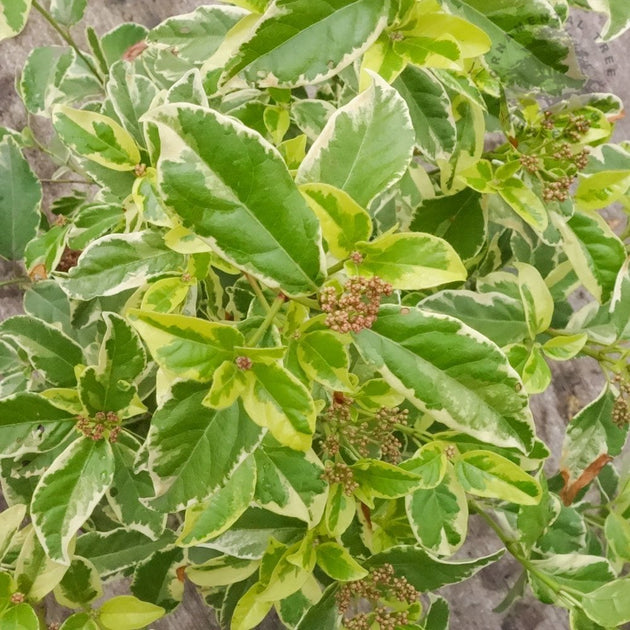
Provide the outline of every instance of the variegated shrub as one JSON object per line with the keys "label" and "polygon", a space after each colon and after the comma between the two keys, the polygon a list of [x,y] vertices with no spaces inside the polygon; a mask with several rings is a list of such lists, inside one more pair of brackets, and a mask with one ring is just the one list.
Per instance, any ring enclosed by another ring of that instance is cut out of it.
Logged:
{"label": "variegated shrub", "polygon": [[[5,510],[0,513],[0,627],[45,629],[44,597],[50,593],[72,612],[62,630],[130,630],[144,627],[181,604],[187,579],[197,587],[225,629],[249,630],[275,609],[282,626],[298,630],[441,630],[448,627],[448,602],[432,591],[470,577],[504,553],[462,560],[470,513],[487,520],[505,549],[524,566],[507,604],[529,587],[539,599],[568,609],[573,630],[612,629],[630,621],[630,470],[619,463],[630,421],[628,231],[616,234],[599,212],[614,202],[630,208],[630,148],[609,141],[623,104],[612,94],[576,94],[581,82],[564,24],[570,5],[608,13],[604,37],[619,36],[630,24],[627,0],[242,0],[204,6],[149,29],[126,23],[101,36],[88,27],[86,51],[72,37],[88,0],[0,0],[0,38],[19,34],[31,11],[40,13],[62,39],[32,50],[16,84],[27,111],[41,123],[18,131],[0,127],[0,256],[24,264],[24,314],[0,322],[0,459]],[[528,398],[551,385],[551,363],[588,356],[598,360],[604,385],[599,396],[575,414],[566,431],[559,470],[543,466],[551,451],[537,436]],[[23,150],[38,149],[58,168],[52,179],[39,180]],[[104,581],[131,576],[131,593],[96,604]]]}

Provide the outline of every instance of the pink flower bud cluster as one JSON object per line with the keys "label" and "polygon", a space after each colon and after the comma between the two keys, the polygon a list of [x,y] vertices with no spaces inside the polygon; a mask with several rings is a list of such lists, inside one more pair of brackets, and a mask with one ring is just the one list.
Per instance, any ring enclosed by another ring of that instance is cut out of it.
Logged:
{"label": "pink flower bud cluster", "polygon": [[353,332],[357,333],[366,328],[370,328],[376,320],[382,297],[391,295],[393,289],[391,285],[376,276],[368,279],[358,275],[349,279],[345,285],[342,293],[339,297],[334,287],[327,287],[322,290],[320,297],[321,308],[327,314],[326,325],[333,330],[343,333]]}
{"label": "pink flower bud cluster", "polygon": [[81,415],[77,416],[76,429],[89,439],[96,441],[103,439],[108,439],[110,443],[116,442],[121,429],[121,420],[117,414],[111,411],[107,412],[99,411],[92,418]]}
{"label": "pink flower bud cluster", "polygon": [[238,369],[242,371],[246,371],[250,370],[253,366],[253,362],[249,357],[243,356],[239,356],[235,359],[235,363]]}

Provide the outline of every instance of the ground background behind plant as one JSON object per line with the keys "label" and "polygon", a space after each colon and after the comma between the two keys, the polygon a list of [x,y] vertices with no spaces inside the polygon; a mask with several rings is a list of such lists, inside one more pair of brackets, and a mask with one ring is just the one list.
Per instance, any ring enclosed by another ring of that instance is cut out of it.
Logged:
{"label": "ground background behind plant", "polygon": [[[528,596],[501,615],[492,612],[518,577],[521,566],[507,554],[502,560],[483,570],[473,579],[444,589],[451,604],[451,630],[560,630],[568,628],[568,615],[561,609],[545,605]],[[602,380],[597,365],[586,358],[553,366],[553,382],[544,394],[532,397],[532,405],[539,436],[551,447],[552,457],[547,465],[550,471],[556,471],[566,423],[575,412],[595,398],[600,391]],[[571,19],[581,67],[589,78],[588,91],[610,91],[621,97],[630,108],[630,34],[606,45],[596,42],[601,23],[597,15],[575,13]],[[35,46],[58,42],[55,35],[40,16],[33,12],[25,31],[15,39],[3,42],[0,64],[0,124],[17,129],[23,128],[27,123],[25,111],[14,89],[14,81],[30,50]],[[151,28],[167,17],[189,11],[202,4],[216,4],[212,1],[190,0],[90,0],[85,23],[94,26],[100,35],[122,22],[134,21]],[[151,626],[152,630],[214,630],[218,627],[196,593],[191,588],[184,597],[184,602],[173,614]],[[480,556],[498,549],[501,544],[482,522],[472,517],[468,541],[458,555]],[[21,311],[21,294],[16,288],[0,288],[0,321]],[[22,270],[0,259],[0,281],[22,275]],[[630,139],[630,115],[618,124],[614,140],[621,141]],[[36,160],[32,163],[43,179],[52,176],[50,166]],[[275,630],[282,627],[271,619],[260,626],[261,630]],[[613,223],[617,219],[612,212],[610,219]],[[45,200],[48,186],[44,185]]]}

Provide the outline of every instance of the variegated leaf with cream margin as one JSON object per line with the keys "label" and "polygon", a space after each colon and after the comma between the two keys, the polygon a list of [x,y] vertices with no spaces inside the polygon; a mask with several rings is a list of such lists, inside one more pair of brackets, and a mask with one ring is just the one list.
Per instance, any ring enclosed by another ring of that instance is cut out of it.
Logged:
{"label": "variegated leaf with cream margin", "polygon": [[526,394],[522,390],[522,382],[505,357],[494,343],[454,318],[417,309],[389,305],[381,308],[378,318],[372,328],[364,330],[355,336],[355,345],[364,358],[378,370],[392,387],[404,395],[414,405],[447,426],[498,446],[516,448],[527,455],[534,443],[534,425]]}
{"label": "variegated leaf with cream margin", "polygon": [[31,9],[32,0],[0,0],[0,40],[13,37],[20,33],[24,27],[28,18],[29,13]]}
{"label": "variegated leaf with cream margin", "polygon": [[502,347],[514,343],[520,342],[527,338],[529,332],[526,321],[522,301],[498,291],[478,292],[479,291],[461,290],[443,290],[422,300],[419,305],[424,309],[456,317]]}
{"label": "variegated leaf with cream margin", "polygon": [[396,289],[409,290],[419,290],[453,282],[463,282],[467,276],[467,271],[458,255],[449,243],[438,237],[430,234],[414,233],[389,233],[369,242],[356,243],[356,250],[364,259],[358,264],[351,261],[346,261],[345,270],[349,275],[376,276],[389,283]]}
{"label": "variegated leaf with cream margin", "polygon": [[247,509],[254,499],[257,477],[257,470],[253,454],[249,455],[230,475],[226,481],[204,501],[190,506],[186,511],[183,528],[177,543],[182,546],[190,546],[197,545],[220,535],[229,529]]}
{"label": "variegated leaf with cream margin", "polygon": [[482,450],[472,450],[458,456],[455,462],[455,470],[456,476],[465,491],[471,494],[483,497],[499,499],[522,505],[535,505],[539,503],[542,495],[542,489],[537,481],[510,460],[490,451]]}
{"label": "variegated leaf with cream margin", "polygon": [[518,262],[514,264],[518,273],[518,284],[526,320],[531,337],[535,338],[537,334],[545,331],[551,324],[554,308],[553,298],[542,277],[537,269],[527,263]]}
{"label": "variegated leaf with cream margin", "polygon": [[305,522],[311,527],[315,527],[322,519],[328,496],[328,485],[321,478],[324,469],[321,461],[312,449],[304,454],[276,443],[267,437],[262,447],[255,452],[255,459],[258,472],[254,501],[261,507],[275,513],[299,519]]}
{"label": "variegated leaf with cream margin", "polygon": [[268,429],[272,436],[282,444],[296,450],[306,451],[310,449],[316,422],[317,410],[313,399],[308,389],[293,373],[280,364],[255,362],[250,370],[245,372],[247,384],[242,393],[243,406],[254,422]]}
{"label": "variegated leaf with cream margin", "polygon": [[147,230],[128,234],[112,234],[93,241],[83,252],[76,267],[72,268],[66,277],[60,278],[60,285],[71,298],[86,300],[99,296],[110,296],[132,288],[136,288],[146,283],[150,278],[167,273],[181,274],[184,270],[184,256],[166,247],[161,232]]}
{"label": "variegated leaf with cream margin", "polygon": [[53,105],[61,103],[70,104],[90,97],[94,98],[102,96],[102,86],[92,73],[86,64],[76,53],[72,48],[57,46],[46,46],[33,49],[27,59],[21,75],[18,87],[21,97],[30,113],[50,117]]}
{"label": "variegated leaf with cream margin", "polygon": [[212,380],[215,370],[225,361],[234,357],[234,347],[245,344],[243,335],[233,326],[182,315],[161,313],[132,309],[127,312],[128,318],[145,342],[153,358],[160,367],[181,379],[187,379],[200,382],[207,382]]}
{"label": "variegated leaf with cream margin", "polygon": [[372,233],[372,222],[369,214],[344,191],[328,184],[315,183],[313,184],[303,184],[298,188],[304,196],[309,206],[320,221],[322,232],[331,253],[337,258],[342,259],[348,256],[355,248],[357,242],[368,240]]}
{"label": "variegated leaf with cream margin", "polygon": [[221,487],[241,462],[257,448],[265,432],[249,418],[239,403],[218,411],[204,407],[201,403],[208,388],[192,383],[181,383],[174,386],[171,398],[158,408],[154,415],[146,443],[148,454],[148,470],[153,480],[156,496],[148,502],[152,508],[165,512],[182,510],[206,498]]}
{"label": "variegated leaf with cream margin", "polygon": [[148,113],[144,119],[158,125],[162,146],[158,167],[158,180],[165,202],[181,216],[185,225],[207,240],[217,253],[244,271],[253,275],[269,286],[278,287],[289,295],[314,293],[323,277],[323,256],[319,223],[296,187],[279,153],[257,133],[234,119],[198,106],[180,104],[163,106]]}
{"label": "variegated leaf with cream margin", "polygon": [[407,105],[398,92],[377,75],[372,74],[373,82],[371,86],[333,114],[301,164],[296,177],[297,183],[323,183],[332,185],[348,193],[358,204],[365,207],[378,195],[400,180],[410,163],[414,145],[413,127]]}
{"label": "variegated leaf with cream margin", "polygon": [[464,490],[453,474],[451,466],[439,484],[432,488],[417,490],[405,498],[405,504],[409,522],[414,533],[419,542],[426,550],[441,556],[452,556],[461,546],[465,542],[468,525],[468,505]]}
{"label": "variegated leaf with cream margin", "polygon": [[387,24],[389,0],[274,0],[257,23],[250,37],[245,40],[227,64],[223,77],[224,82],[237,75],[242,75],[247,82],[262,87],[297,87],[321,82],[333,76],[352,63],[370,46]]}
{"label": "variegated leaf with cream margin", "polygon": [[80,436],[69,445],[40,479],[34,491],[31,512],[34,527],[42,544],[50,558],[63,564],[70,564],[69,546],[72,539],[88,518],[113,481],[114,471],[114,460],[110,443],[106,440],[94,441]]}
{"label": "variegated leaf with cream margin", "polygon": [[618,37],[627,31],[630,26],[630,5],[624,0],[585,0],[587,4],[592,10],[603,13],[608,17],[602,31],[602,39],[607,40],[611,40]]}
{"label": "variegated leaf with cream margin", "polygon": [[109,169],[116,171],[132,171],[140,162],[141,157],[138,147],[130,134],[115,121],[107,116],[91,111],[74,109],[64,105],[58,105],[53,108],[53,124],[56,132],[64,144],[73,151],[85,158]]}

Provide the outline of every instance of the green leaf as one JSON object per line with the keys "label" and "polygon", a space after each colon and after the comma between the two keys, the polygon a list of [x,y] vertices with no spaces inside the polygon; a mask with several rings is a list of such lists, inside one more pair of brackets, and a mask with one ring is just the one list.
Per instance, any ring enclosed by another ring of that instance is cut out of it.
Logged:
{"label": "green leaf", "polygon": [[114,204],[105,204],[95,203],[83,206],[78,212],[70,229],[68,235],[68,246],[73,249],[82,250],[86,248],[90,243],[98,238],[116,230],[117,227],[121,226],[125,219],[124,214],[125,210],[120,205]]}
{"label": "green leaf", "polygon": [[420,489],[430,489],[434,488],[441,483],[443,478],[446,473],[448,459],[444,451],[445,445],[438,442],[429,442],[419,449],[412,458],[404,461],[400,465],[400,467],[421,477]]}
{"label": "green leaf", "polygon": [[184,551],[176,546],[158,552],[135,567],[134,578],[131,587],[132,594],[143,601],[152,603],[162,607],[168,612],[174,610],[182,601],[184,594],[184,581],[180,578],[179,569],[183,567],[184,559]]}
{"label": "green leaf", "polygon": [[578,277],[587,290],[600,302],[604,302],[609,298],[614,287],[617,276],[626,259],[626,252],[623,243],[599,215],[576,212],[572,218],[567,221],[558,217],[554,223],[561,233],[563,240],[562,246]]}
{"label": "green leaf", "polygon": [[[3,457],[16,456],[22,452],[37,452],[49,438],[50,433],[53,437],[55,446],[59,444],[59,439],[71,431],[76,422],[76,417],[65,410],[59,408],[38,394],[25,392],[20,392],[0,400],[0,435],[2,439],[0,443],[0,452]],[[44,431],[37,429],[40,425],[44,427]]]}
{"label": "green leaf", "polygon": [[134,462],[137,452],[120,438],[113,446],[113,451],[115,463],[115,470],[113,483],[107,494],[107,499],[112,510],[120,522],[124,524],[126,528],[138,531],[152,538],[156,538],[161,535],[164,530],[166,519],[164,515],[145,506],[143,501],[154,495],[154,488],[147,471],[134,471]]}
{"label": "green leaf", "polygon": [[568,87],[579,88],[583,82],[575,78],[575,72],[569,74],[569,61],[573,51],[569,36],[562,28],[561,22],[551,3],[538,0],[496,0],[490,4],[481,0],[448,0],[447,4],[458,15],[465,18],[483,30],[489,37],[493,46],[485,59],[504,83],[525,89],[534,88],[555,94]]}
{"label": "green leaf", "polygon": [[173,389],[173,397],[164,403],[154,414],[146,445],[149,452],[149,471],[154,483],[156,498],[151,501],[151,508],[165,512],[178,511],[206,498],[223,485],[240,463],[258,446],[263,433],[258,426],[251,421],[238,404],[219,411],[209,409],[200,404],[206,392],[188,384],[183,384]]}
{"label": "green leaf", "polygon": [[[23,256],[26,245],[36,234],[40,219],[40,206],[42,198],[42,189],[38,179],[23,156],[17,143],[9,135],[0,140],[0,257],[6,258],[10,260],[20,260]],[[0,13],[0,37],[1,35],[2,20]]]}
{"label": "green leaf", "polygon": [[363,502],[373,507],[375,498],[386,498],[390,499],[402,497],[422,486],[422,480],[419,475],[383,461],[362,459],[351,466],[354,481],[358,483],[360,487],[354,492]]}
{"label": "green leaf", "polygon": [[139,120],[144,113],[149,110],[157,94],[158,90],[154,83],[144,76],[135,72],[128,62],[122,60],[113,64],[110,69],[108,81],[106,87],[106,92],[111,102],[111,106],[121,124],[128,131],[139,146],[146,147],[146,142],[143,127]]}
{"label": "green leaf", "polygon": [[420,305],[424,309],[458,318],[466,324],[493,341],[500,346],[505,346],[522,341],[528,337],[528,331],[522,302],[497,291],[480,293],[467,290],[444,290],[421,301]]}
{"label": "green leaf", "polygon": [[246,510],[254,498],[256,485],[256,464],[253,456],[249,456],[233,471],[223,485],[202,503],[193,505],[187,509],[183,529],[177,542],[182,546],[197,545],[216,537],[228,530],[240,517]]}
{"label": "green leaf", "polygon": [[460,582],[472,576],[484,567],[500,559],[503,554],[503,549],[484,557],[462,562],[446,562],[435,558],[418,546],[402,545],[388,549],[371,557],[366,564],[367,568],[372,569],[387,564],[391,564],[397,576],[405,577],[409,583],[421,593],[432,591],[446,585]]}
{"label": "green leaf", "polygon": [[0,0],[0,40],[13,37],[20,33],[26,24],[31,7],[32,0]]}
{"label": "green leaf", "polygon": [[247,375],[253,375],[247,388],[243,393],[243,405],[249,416],[259,425],[268,429],[275,439],[282,444],[297,450],[306,451],[310,448],[317,414],[314,402],[309,392],[299,379],[280,364],[271,364],[255,363]]}
{"label": "green leaf", "polygon": [[61,581],[54,589],[55,598],[59,604],[68,608],[74,609],[87,607],[92,602],[103,595],[103,591],[100,578],[93,564],[88,560],[77,556],[73,558],[70,566],[63,577]]}
{"label": "green leaf", "polygon": [[371,330],[364,330],[355,337],[357,347],[365,359],[377,368],[392,387],[404,395],[420,410],[430,413],[435,419],[452,428],[498,446],[515,447],[526,454],[533,446],[534,430],[531,414],[520,381],[505,357],[493,343],[453,318],[417,309],[384,306]]}
{"label": "green leaf", "polygon": [[511,177],[503,182],[498,190],[499,194],[506,203],[529,225],[539,234],[543,232],[547,228],[549,219],[545,206],[539,197],[521,180],[515,177]]}
{"label": "green leaf", "polygon": [[[517,367],[522,377],[525,390],[531,395],[541,393],[545,391],[551,382],[552,378],[551,371],[538,344],[534,344],[530,351],[527,355],[523,364]],[[510,354],[510,358],[512,361],[512,355]]]}
{"label": "green leaf", "polygon": [[546,356],[556,361],[565,361],[574,358],[584,347],[588,340],[588,336],[585,332],[573,335],[566,335],[554,337],[548,340],[542,345],[542,349]]}
{"label": "green leaf", "polygon": [[468,526],[468,505],[464,490],[449,471],[438,485],[429,489],[421,489],[417,490],[405,498],[406,513],[412,529],[419,543],[428,551],[438,555],[450,556],[464,543]]}
{"label": "green leaf", "polygon": [[216,369],[225,361],[232,359],[235,346],[245,343],[242,334],[233,326],[211,322],[202,319],[173,314],[164,314],[131,309],[127,315],[132,324],[142,337],[153,357],[160,367],[181,378],[205,382],[211,380]]}
{"label": "green leaf", "polygon": [[295,630],[337,630],[341,616],[338,609],[336,596],[338,589],[338,585],[333,582],[324,592],[322,596],[317,603],[310,607],[298,623]]}
{"label": "green leaf", "polygon": [[299,520],[277,515],[265,510],[257,508],[250,508],[225,534],[205,543],[206,547],[240,558],[254,560],[262,558],[272,537],[279,542],[289,544],[303,540],[306,530],[305,524]]}
{"label": "green leaf", "polygon": [[[389,5],[388,0],[276,0],[266,11],[256,26],[252,36],[242,44],[228,64],[224,74],[225,79],[241,74],[247,82],[263,87],[296,87],[320,82],[333,76],[352,63],[373,43],[386,24]],[[327,42],[323,48],[321,42]]]}
{"label": "green leaf", "polygon": [[102,48],[102,52],[108,66],[112,65],[123,57],[126,51],[146,38],[148,31],[145,26],[131,22],[118,26],[103,35],[100,43]]}
{"label": "green leaf", "polygon": [[541,275],[534,266],[521,262],[514,263],[518,273],[518,285],[531,338],[535,338],[537,334],[546,331],[551,324],[554,308],[553,298]]}
{"label": "green leaf", "polygon": [[323,235],[332,254],[339,259],[344,259],[356,249],[356,243],[360,241],[367,241],[372,233],[372,222],[369,214],[350,197],[346,192],[327,184],[321,183],[317,184],[304,184],[299,187],[309,206],[316,215],[320,222]]}
{"label": "green leaf", "polygon": [[630,562],[630,522],[621,515],[616,512],[610,512],[606,518],[605,523],[605,534],[609,549],[619,559],[626,562]]}
{"label": "green leaf", "polygon": [[227,555],[222,555],[208,561],[201,565],[197,565],[189,566],[186,570],[186,577],[192,581],[196,585],[208,588],[220,586],[225,586],[245,580],[258,569],[260,562],[251,560],[235,558]]}
{"label": "green leaf", "polygon": [[172,532],[168,531],[160,538],[153,540],[141,533],[124,528],[120,528],[103,533],[94,531],[79,536],[76,548],[77,554],[90,560],[103,578],[118,574],[150,557],[154,553],[166,547],[174,542],[175,536]]}
{"label": "green leaf", "polygon": [[353,389],[349,376],[349,357],[346,347],[337,335],[329,331],[322,330],[311,332],[301,336],[297,345],[297,354],[301,367],[310,378],[335,391],[349,391]]}
{"label": "green leaf", "polygon": [[147,37],[147,42],[177,51],[177,57],[193,64],[199,65],[214,54],[224,40],[228,32],[241,19],[248,14],[245,10],[228,6],[200,6],[190,13],[174,16],[164,21],[150,31]]}
{"label": "green leaf", "polygon": [[333,579],[339,581],[352,581],[364,578],[368,573],[352,556],[344,547],[335,542],[326,542],[316,546],[317,563],[320,568],[329,576]]}
{"label": "green leaf", "polygon": [[[208,241],[220,256],[263,281],[266,285],[280,288],[289,294],[313,293],[322,277],[321,237],[317,220],[296,187],[282,159],[275,149],[256,133],[230,117],[193,105],[165,105],[152,111],[145,119],[158,125],[163,148],[158,165],[158,177],[165,203],[174,209],[184,220],[184,224]],[[253,172],[250,164],[259,164]]]}
{"label": "green leaf", "polygon": [[262,621],[273,606],[273,601],[269,600],[261,599],[260,596],[265,589],[264,585],[256,582],[239,600],[233,612],[230,624],[230,630],[249,630],[256,627]]}
{"label": "green leaf", "polygon": [[[68,569],[67,565],[60,564],[49,558],[37,537],[33,527],[29,525],[25,532],[25,536],[15,567],[15,580],[18,591],[25,595],[29,600],[36,602],[41,600],[54,589],[61,580]],[[75,546],[71,544],[71,549]]]}
{"label": "green leaf", "polygon": [[132,136],[122,127],[111,118],[95,112],[75,109],[62,105],[56,105],[53,111],[53,125],[62,142],[76,153],[85,158],[109,169],[117,171],[131,171],[140,163],[140,154],[137,146]]}
{"label": "green leaf", "polygon": [[39,630],[40,626],[38,617],[33,608],[26,602],[10,608],[1,616],[0,620],[3,630]]}
{"label": "green leaf", "polygon": [[560,554],[546,558],[531,560],[530,581],[535,594],[545,603],[556,603],[557,594],[549,588],[546,581],[538,578],[537,575],[542,574],[549,577],[556,583],[562,587],[583,593],[588,593],[597,589],[601,586],[614,580],[615,574],[610,563],[604,558],[576,553]]}
{"label": "green leaf", "polygon": [[542,495],[542,489],[536,480],[511,461],[504,457],[490,451],[480,450],[473,450],[460,455],[455,464],[455,471],[459,481],[466,492],[479,496],[504,500],[523,505],[535,505],[539,503]]}
{"label": "green leaf", "polygon": [[103,440],[96,442],[81,437],[70,444],[41,478],[34,492],[31,511],[34,526],[48,554],[52,559],[65,564],[71,563],[68,548],[72,538],[88,518],[112,482],[114,473],[114,462],[110,444]]}
{"label": "green leaf", "polygon": [[424,621],[424,630],[448,630],[450,613],[448,602],[444,598],[432,596],[431,599],[431,604]]}
{"label": "green leaf", "polygon": [[98,626],[90,613],[76,613],[66,619],[60,628],[60,630],[99,630]]}
{"label": "green leaf", "polygon": [[335,186],[349,194],[356,202],[365,207],[379,194],[401,179],[410,163],[414,144],[413,128],[407,105],[398,92],[375,75],[371,86],[333,114],[301,164],[296,177],[297,183],[321,182]]}
{"label": "green leaf", "polygon": [[95,97],[102,97],[102,87],[83,59],[79,58],[72,48],[56,46],[35,47],[30,53],[25,63],[18,85],[19,92],[29,113],[50,117],[52,107],[57,104],[68,104]]}
{"label": "green leaf", "polygon": [[87,4],[87,0],[51,0],[50,9],[51,15],[59,22],[67,26],[71,26],[82,20]]}
{"label": "green leaf", "polygon": [[410,233],[386,234],[368,243],[358,243],[356,249],[364,258],[358,265],[352,261],[345,262],[346,272],[350,274],[354,272],[364,276],[376,276],[389,283],[396,289],[411,290],[421,290],[452,282],[465,281],[467,272],[461,260],[453,248],[444,240],[430,234]]}
{"label": "green leaf", "polygon": [[607,15],[607,20],[603,28],[601,37],[605,40],[611,40],[620,36],[630,27],[630,13],[628,5],[622,0],[608,0],[604,3],[597,0],[586,0],[596,10],[600,11],[604,10]]}
{"label": "green leaf", "polygon": [[467,188],[454,195],[444,196],[423,200],[421,205],[415,211],[409,229],[415,232],[426,232],[442,238],[451,244],[455,250],[464,261],[474,258],[479,252],[487,239],[486,212],[481,202],[482,197],[472,189]]}
{"label": "green leaf", "polygon": [[569,483],[578,480],[591,464],[599,460],[604,456],[615,456],[621,453],[628,434],[628,426],[620,427],[613,421],[612,414],[615,401],[615,397],[607,385],[597,398],[575,415],[567,427],[562,450],[560,469],[566,473]]}
{"label": "green leaf", "polygon": [[630,622],[630,598],[626,597],[630,586],[630,578],[622,578],[611,581],[585,596],[582,600],[582,607],[585,613],[594,621],[608,628],[614,628],[626,623]]}
{"label": "green leaf", "polygon": [[80,257],[78,265],[70,270],[68,276],[60,279],[60,284],[69,296],[78,299],[87,300],[100,296],[110,296],[132,288],[140,287],[151,278],[167,272],[181,272],[184,267],[184,256],[165,247],[161,233],[149,230],[128,234],[116,234],[102,237],[90,244]]}
{"label": "green leaf", "polygon": [[16,504],[7,508],[0,513],[0,561],[10,546],[12,539],[20,527],[26,513],[26,506],[22,504]]}
{"label": "green leaf", "polygon": [[165,610],[161,607],[140,600],[133,596],[125,595],[121,595],[108,600],[101,607],[99,611],[98,622],[108,630],[138,630],[143,628],[160,618],[165,614]]}
{"label": "green leaf", "polygon": [[442,159],[448,159],[455,147],[457,133],[449,96],[442,85],[430,71],[417,67],[409,66],[393,84],[398,91],[405,100],[408,106],[416,137],[416,144],[425,157],[431,160]]}
{"label": "green leaf", "polygon": [[83,362],[83,353],[79,345],[56,328],[38,319],[27,316],[15,316],[3,321],[0,325],[0,337],[11,339],[15,343],[27,353],[34,367],[52,384],[62,387],[74,385],[76,381],[74,366]]}
{"label": "green leaf", "polygon": [[327,499],[327,483],[320,478],[324,470],[322,463],[314,452],[310,450],[303,454],[286,447],[272,444],[273,441],[268,439],[263,447],[256,451],[255,456],[257,471],[257,479],[255,495],[255,502],[265,509],[275,513],[300,519],[313,527],[319,523],[324,511]]}

